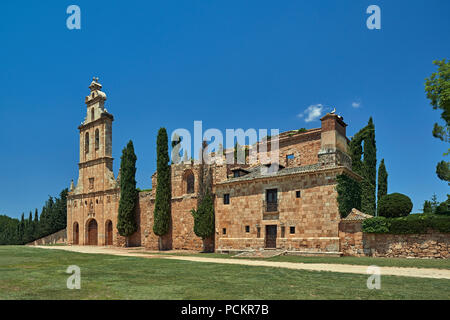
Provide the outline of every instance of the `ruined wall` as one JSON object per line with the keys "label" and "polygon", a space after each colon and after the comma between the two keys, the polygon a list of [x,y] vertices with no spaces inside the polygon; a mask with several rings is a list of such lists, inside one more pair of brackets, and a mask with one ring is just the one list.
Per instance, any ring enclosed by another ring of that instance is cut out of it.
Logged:
{"label": "ruined wall", "polygon": [[28,245],[38,245],[57,244],[66,244],[67,242],[67,233],[66,229],[64,229],[57,232],[41,238],[27,244]]}

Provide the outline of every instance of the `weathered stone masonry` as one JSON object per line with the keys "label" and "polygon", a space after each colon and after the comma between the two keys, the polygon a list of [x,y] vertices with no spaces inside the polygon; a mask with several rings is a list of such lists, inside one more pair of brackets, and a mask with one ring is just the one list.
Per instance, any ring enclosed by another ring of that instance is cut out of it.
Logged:
{"label": "weathered stone masonry", "polygon": [[[284,132],[279,135],[279,159],[274,163],[257,163],[253,165],[225,165],[225,157],[211,167],[215,209],[215,250],[240,250],[270,248],[282,248],[288,250],[318,252],[338,252],[340,248],[339,225],[341,221],[336,198],[336,176],[345,172],[357,179],[361,178],[351,171],[351,160],[347,153],[346,123],[337,114],[328,114],[322,118],[321,128]],[[106,94],[101,91],[102,86],[94,79],[89,87],[91,92],[86,98],[87,115],[80,127],[80,151],[79,176],[76,186],[72,183],[68,199],[67,235],[69,244],[89,245],[108,245],[123,246],[126,240],[117,233],[117,216],[120,193],[119,186],[120,176],[116,179],[112,170],[112,123],[115,118],[105,109]],[[171,166],[172,192],[172,220],[168,246],[174,249],[202,250],[203,241],[194,234],[191,209],[196,208],[199,186],[199,165],[195,163],[184,163]],[[128,239],[131,245],[158,249],[158,238],[152,231],[156,183],[156,172],[152,177],[152,191],[140,193],[136,213],[139,230]],[[269,174],[263,174],[269,165],[279,164],[279,171]]]}

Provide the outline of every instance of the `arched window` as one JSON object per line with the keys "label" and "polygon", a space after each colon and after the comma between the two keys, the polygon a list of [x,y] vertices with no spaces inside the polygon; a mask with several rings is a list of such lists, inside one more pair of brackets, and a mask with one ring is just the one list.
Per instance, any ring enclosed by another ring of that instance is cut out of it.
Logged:
{"label": "arched window", "polygon": [[94,113],[94,108],[92,108],[91,111],[91,121],[94,121],[95,114]]}
{"label": "arched window", "polygon": [[95,131],[95,149],[98,150],[99,148],[99,131],[97,128]]}
{"label": "arched window", "polygon": [[191,172],[189,172],[186,177],[186,193],[189,194],[193,193],[195,192],[195,188],[194,185],[195,181],[194,174]]}
{"label": "arched window", "polygon": [[89,151],[89,135],[88,131],[85,135],[85,152],[88,153]]}

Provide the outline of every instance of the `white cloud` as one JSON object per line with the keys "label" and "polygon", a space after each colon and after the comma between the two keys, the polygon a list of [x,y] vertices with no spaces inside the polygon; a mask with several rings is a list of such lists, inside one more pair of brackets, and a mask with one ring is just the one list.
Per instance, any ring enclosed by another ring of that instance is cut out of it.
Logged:
{"label": "white cloud", "polygon": [[361,104],[360,102],[353,102],[352,105],[353,108],[359,108]]}
{"label": "white cloud", "polygon": [[310,122],[315,121],[319,118],[321,117],[324,107],[322,104],[318,104],[314,105],[310,105],[304,112],[299,114],[298,117],[301,118],[305,117],[305,122]]}

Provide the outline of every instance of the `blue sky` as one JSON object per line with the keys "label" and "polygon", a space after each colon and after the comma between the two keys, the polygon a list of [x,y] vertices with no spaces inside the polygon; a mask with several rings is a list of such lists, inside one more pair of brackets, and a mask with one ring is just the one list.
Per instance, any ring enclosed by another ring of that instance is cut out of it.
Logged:
{"label": "blue sky", "polygon": [[[306,122],[307,116],[299,117],[308,107],[316,105],[335,106],[348,124],[348,135],[351,136],[367,123],[370,116],[374,118],[379,161],[384,157],[389,175],[389,192],[402,192],[412,197],[415,212],[419,212],[423,201],[435,193],[441,201],[447,197],[448,185],[435,176],[435,167],[448,147],[431,136],[432,126],[439,118],[439,113],[431,108],[424,92],[424,79],[434,71],[433,59],[450,58],[449,20],[450,4],[449,0],[413,1],[348,0],[320,1],[121,1],[71,1],[0,1],[0,169],[0,213],[16,217],[42,206],[49,195],[56,195],[78,177],[78,126],[85,116],[84,98],[89,92],[88,86],[93,76],[98,76],[108,97],[106,107],[114,114],[113,143],[114,168],[117,175],[121,151],[129,139],[133,139],[138,160],[137,180],[139,188],[149,188],[156,165],[155,143],[157,130],[163,125],[170,132],[178,127],[193,130],[193,120],[202,120],[205,128],[278,128],[282,131],[321,126],[319,121]],[[68,30],[66,9],[71,3],[81,7],[81,30]],[[366,9],[371,3],[381,7],[381,30],[368,30]]]}

